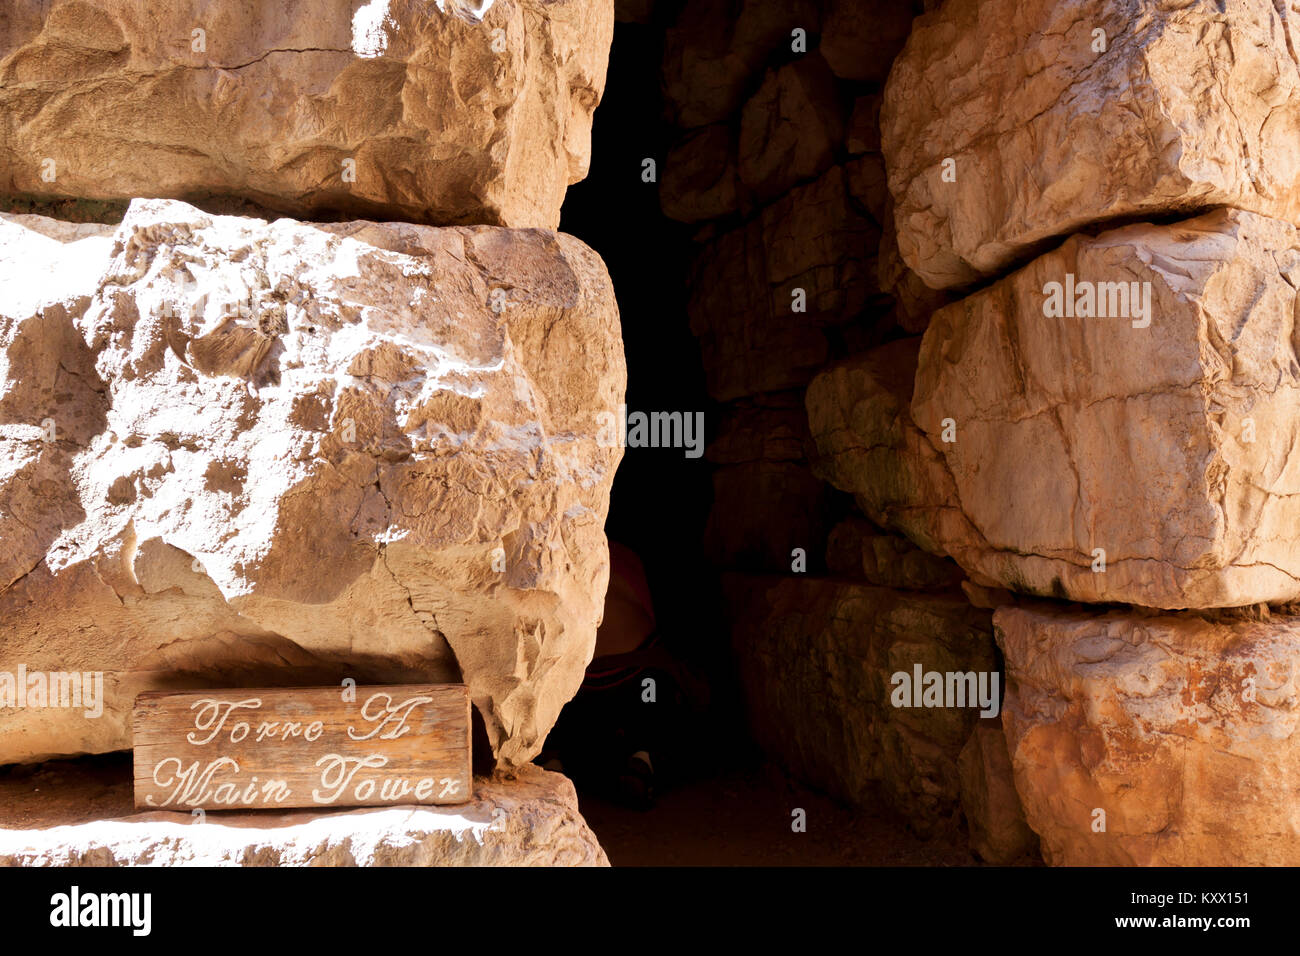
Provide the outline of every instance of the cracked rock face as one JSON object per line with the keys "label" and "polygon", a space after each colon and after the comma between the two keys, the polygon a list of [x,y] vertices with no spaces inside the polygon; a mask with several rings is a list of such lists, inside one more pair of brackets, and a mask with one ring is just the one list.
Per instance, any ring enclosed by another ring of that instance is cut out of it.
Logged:
{"label": "cracked rock face", "polygon": [[736,149],[730,129],[725,124],[713,124],[692,132],[672,149],[665,165],[660,193],[661,205],[665,216],[684,222],[694,222],[724,216],[738,209],[741,199],[739,179],[736,164]]}
{"label": "cracked rock face", "polygon": [[826,554],[827,567],[836,574],[864,578],[871,584],[892,588],[925,591],[954,588],[960,585],[966,576],[952,561],[926,553],[904,537],[883,533],[870,522],[856,517],[849,517],[837,524],[828,536]]}
{"label": "cracked rock face", "polygon": [[994,865],[1006,865],[1033,854],[1038,848],[1038,839],[1026,822],[1023,809],[1014,785],[1013,772],[1001,719],[980,720],[958,759],[962,808],[970,833],[972,850],[983,860]]}
{"label": "cracked rock face", "polygon": [[[827,329],[847,324],[879,297],[876,258],[863,250],[875,250],[880,228],[853,200],[854,168],[835,166],[812,182],[792,189],[744,225],[721,235],[702,251],[693,266],[688,307],[692,330],[700,342],[710,395],[720,402],[803,386],[826,361],[830,352]],[[797,301],[803,311],[793,311]]]}
{"label": "cracked rock face", "polygon": [[990,615],[954,593],[920,594],[832,579],[747,577],[733,574],[723,580],[732,615],[734,644],[756,740],[800,778],[858,806],[878,805],[881,797],[924,835],[951,825],[960,803],[958,757],[978,722],[978,709],[954,707],[894,707],[892,675],[922,666],[923,672],[991,672],[996,670]]}
{"label": "cracked rock face", "polygon": [[1003,718],[1018,791],[1030,826],[1041,836],[1044,859],[1055,865],[1233,866],[1296,865],[1300,860],[1300,813],[1294,796],[1300,765],[1294,744],[1300,713],[1300,694],[1294,662],[1300,652],[1300,618],[1210,622],[1191,615],[1144,616],[1132,611],[1099,612],[1045,608],[1003,608],[995,613],[995,632],[1006,659],[1008,681]]}
{"label": "cracked rock face", "polygon": [[808,36],[817,34],[821,15],[815,0],[789,0],[775,3],[768,0],[728,0],[686,4],[675,24],[666,32],[663,65],[663,85],[667,108],[677,126],[688,129],[722,121],[739,108],[745,98],[749,82],[775,50],[790,51],[793,30],[800,29]]}
{"label": "cracked rock face", "polygon": [[427,0],[336,0],[306,5],[187,0],[160,6],[129,0],[9,0],[0,11],[0,191],[11,194],[100,199],[230,197],[303,218],[344,216],[455,224],[556,227],[566,187],[587,175],[592,114],[602,94],[613,27],[613,0],[506,0],[444,3]]}
{"label": "cracked rock face", "polygon": [[105,671],[104,715],[54,707],[0,710],[0,763],[129,747],[131,700],[146,689],[464,679],[500,764],[519,764],[534,756],[564,702],[576,691],[592,651],[609,570],[603,526],[620,449],[598,445],[599,414],[622,403],[626,376],[615,297],[600,258],[576,239],[545,231],[354,222],[324,225],[209,216],[177,201],[135,201],[120,227],[74,226],[36,217],[0,216],[0,671]]}
{"label": "cracked rock face", "polygon": [[[1223,3],[1161,3],[1151,0],[1056,2],[1050,0],[948,0],[940,9],[916,20],[905,48],[893,64],[882,110],[882,137],[896,209],[899,248],[906,263],[934,289],[965,285],[1000,272],[1036,253],[1045,241],[1074,232],[1091,223],[1234,206],[1296,222],[1300,211],[1300,65],[1300,12],[1290,0],[1229,0]],[[955,181],[943,180],[945,159],[952,159]]]}
{"label": "cracked rock face", "polygon": [[[705,456],[716,467],[713,474],[713,500],[703,541],[704,554],[717,566],[775,571],[790,568],[793,550],[801,547],[808,556],[826,536],[831,512],[830,489],[813,475],[806,460],[812,447],[799,393],[778,393],[761,396],[753,402],[731,405],[721,418],[715,438]],[[762,521],[753,521],[755,513],[765,516]]]}
{"label": "cracked rock face", "polygon": [[[1300,434],[1300,332],[1296,324],[1300,270],[1300,236],[1288,222],[1227,209],[1169,226],[1138,225],[1071,240],[1006,279],[936,313],[922,343],[911,414],[952,478],[956,505],[970,522],[975,538],[949,537],[950,530],[934,529],[936,543],[982,583],[1087,602],[1121,602],[1161,608],[1222,607],[1300,598],[1300,461],[1295,450]],[[1076,316],[1045,317],[1049,283],[1064,283],[1074,276]],[[1151,307],[1146,318],[1115,315],[1133,285]],[[1077,317],[1088,294],[1109,316]],[[1105,573],[1099,573],[1097,549],[1104,551]]]}
{"label": "cracked rock face", "polygon": [[758,90],[746,103],[742,111],[738,147],[740,180],[761,201],[769,201],[787,192],[799,182],[815,178],[830,166],[844,134],[843,105],[838,101],[831,71],[819,54],[812,53],[767,74]]}
{"label": "cracked rock face", "polygon": [[944,555],[949,542],[971,540],[978,536],[956,503],[956,490],[939,454],[912,420],[910,409],[920,338],[900,339],[828,367],[811,382],[805,396],[810,428],[819,456],[813,461],[814,472],[823,480],[853,495],[860,510],[882,527],[900,531],[930,553]]}
{"label": "cracked rock face", "polygon": [[824,4],[825,12],[819,49],[837,75],[849,80],[880,83],[885,81],[892,62],[902,48],[910,30],[915,4],[904,0],[889,0],[865,3],[860,0],[829,0]]}

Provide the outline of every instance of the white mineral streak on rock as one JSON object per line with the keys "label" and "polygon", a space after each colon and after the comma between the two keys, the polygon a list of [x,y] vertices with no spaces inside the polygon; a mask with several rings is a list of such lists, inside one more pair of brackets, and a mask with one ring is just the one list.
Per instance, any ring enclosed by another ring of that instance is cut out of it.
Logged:
{"label": "white mineral streak on rock", "polygon": [[356,10],[352,22],[352,50],[356,55],[366,58],[375,58],[383,55],[387,48],[388,42],[386,23],[388,19],[390,0],[372,0]]}
{"label": "white mineral streak on rock", "polygon": [[528,766],[509,782],[476,779],[474,799],[465,805],[312,812],[212,813],[198,820],[185,813],[149,812],[112,819],[28,829],[0,829],[0,866],[608,866],[608,859],[580,813],[572,784],[562,776]]}
{"label": "white mineral streak on rock", "polygon": [[[499,761],[517,765],[535,754],[564,702],[576,691],[593,648],[608,572],[603,524],[619,450],[598,445],[599,414],[622,403],[625,373],[614,294],[600,258],[571,237],[544,231],[353,222],[327,225],[209,216],[181,202],[135,201],[121,227],[72,227],[33,217],[0,217],[0,336],[0,669],[106,671],[106,715],[94,721],[62,708],[0,709],[0,762],[128,747],[130,702],[141,689],[192,686],[465,679]],[[504,308],[490,308],[493,290],[506,290]],[[506,554],[504,574],[493,569],[498,547]]]}

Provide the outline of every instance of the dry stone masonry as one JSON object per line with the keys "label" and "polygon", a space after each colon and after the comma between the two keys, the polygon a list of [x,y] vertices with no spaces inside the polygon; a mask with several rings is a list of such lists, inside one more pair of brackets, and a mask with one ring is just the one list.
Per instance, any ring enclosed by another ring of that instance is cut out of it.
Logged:
{"label": "dry stone masonry", "polygon": [[960,286],[996,275],[1083,227],[1114,220],[1176,215],[1228,205],[1293,221],[1300,215],[1300,158],[1293,147],[1300,130],[1300,68],[1294,51],[1300,47],[1300,12],[1289,2],[1266,0],[1168,4],[1143,0],[1056,2],[1049,0],[947,0],[939,11],[917,21],[890,75],[881,115],[881,139],[888,166],[902,258],[933,288]]}
{"label": "dry stone masonry", "polygon": [[7,0],[0,14],[0,190],[7,194],[98,199],[156,198],[245,200],[300,218],[377,218],[432,223],[556,228],[566,187],[587,175],[591,118],[602,93],[613,26],[613,0],[505,0],[476,4],[405,0],[298,4],[183,1],[160,4],[125,0]]}
{"label": "dry stone masonry", "polygon": [[[1025,825],[1014,785],[1001,729],[991,680],[1001,681],[989,602],[975,606],[961,589],[967,575],[939,543],[974,536],[941,455],[909,417],[921,331],[950,294],[929,289],[899,255],[879,123],[885,79],[921,5],[907,2],[774,4],[753,0],[733,3],[728,23],[714,22],[722,5],[691,1],[665,36],[664,89],[680,135],[667,152],[659,194],[664,214],[694,227],[697,250],[688,280],[690,324],[700,342],[710,396],[722,405],[707,460],[715,466],[713,508],[705,535],[706,554],[725,574],[724,593],[751,729],[763,748],[800,778],[846,802],[887,812],[922,836],[948,835],[965,825],[978,858],[1004,864],[1034,857],[1038,838]],[[924,694],[926,678],[982,678],[994,701],[984,717],[972,691],[971,706],[953,706]],[[903,695],[899,673],[917,690]]]}
{"label": "dry stone masonry", "polygon": [[[866,516],[963,567],[967,593],[995,606],[994,633],[1005,659],[1004,754],[983,726],[961,758],[962,784],[980,784],[981,794],[963,793],[973,844],[982,855],[1017,843],[1018,821],[990,799],[1011,772],[1029,824],[1051,864],[1293,865],[1300,857],[1287,774],[1294,748],[1290,603],[1300,597],[1296,519],[1287,511],[1300,486],[1294,461],[1296,381],[1296,115],[1295,11],[1287,4],[1001,4],[950,0],[917,20],[884,90],[881,131],[900,258],[934,291],[967,295],[934,311],[922,336],[871,349],[822,371],[806,391],[820,474],[855,497]],[[1015,593],[1086,603],[1023,602]]]}
{"label": "dry stone masonry", "polygon": [[[751,720],[760,743],[781,755],[797,775],[850,802],[871,805],[878,796],[923,835],[953,821],[962,802],[958,760],[979,720],[979,708],[935,706],[909,693],[903,707],[894,704],[901,685],[892,680],[895,673],[981,673],[996,676],[990,612],[972,607],[959,591],[935,594],[875,587],[852,581],[815,578],[772,580],[738,575],[728,579],[727,596],[734,615],[741,675],[749,693]],[[996,706],[998,689],[986,684],[987,696]]]}
{"label": "dry stone masonry", "polygon": [[[566,187],[587,173],[591,115],[601,96],[613,22],[613,0],[500,0],[478,4],[384,0],[304,6],[233,3],[17,2],[0,12],[0,190],[11,208],[126,210],[115,222],[77,224],[36,214],[0,214],[0,690],[0,764],[131,748],[131,704],[142,690],[435,682],[466,683],[498,777],[480,783],[470,820],[356,815],[281,820],[255,853],[240,826],[165,833],[139,817],[46,839],[5,833],[0,854],[12,863],[145,862],[172,838],[173,862],[314,863],[607,863],[563,779],[527,768],[591,660],[610,568],[603,524],[621,448],[597,440],[602,417],[623,403],[626,374],[615,294],[600,256],[555,228]],[[14,674],[94,674],[100,691],[75,708],[13,698]],[[376,847],[366,860],[348,851],[352,835]],[[281,211],[297,218],[220,215],[219,211]]]}
{"label": "dry stone masonry", "polygon": [[[1165,226],[1137,225],[1069,240],[992,286],[934,314],[920,352],[911,413],[950,475],[959,507],[979,538],[938,542],[982,583],[1097,603],[1113,601],[1164,608],[1213,607],[1289,601],[1300,597],[1300,510],[1295,511],[1300,464],[1295,455],[1300,387],[1295,315],[1300,262],[1296,229],[1288,223],[1238,210],[1224,210]],[[944,419],[954,422],[957,440],[943,441]],[[1093,570],[1104,555],[1105,573]]]}
{"label": "dry stone masonry", "polygon": [[[602,525],[620,449],[597,444],[598,414],[622,401],[624,366],[612,288],[599,257],[564,234],[485,227],[440,228],[363,222],[321,225],[210,216],[180,202],[136,200],[119,227],[67,243],[41,233],[59,228],[34,216],[5,219],[5,262],[30,270],[23,250],[41,249],[54,272],[75,270],[81,289],[43,286],[48,298],[0,303],[6,325],[4,402],[29,419],[3,428],[8,473],[0,487],[7,552],[1,601],[6,656],[42,670],[103,671],[107,681],[104,718],[88,722],[72,711],[49,708],[0,711],[0,759],[11,761],[126,747],[133,696],[190,679],[280,683],[279,670],[344,676],[360,665],[370,681],[465,679],[501,762],[518,765],[534,756],[561,707],[577,688],[593,646],[607,574]],[[31,287],[15,275],[1,289]]]}
{"label": "dry stone masonry", "polygon": [[[714,501],[701,546],[719,574],[749,730],[768,756],[813,788],[929,837],[965,839],[980,862],[1085,865],[1299,865],[1296,657],[1300,650],[1300,458],[1300,9],[1293,1],[733,0],[619,0],[619,16],[662,39],[661,85],[671,142],[646,144],[661,209],[691,245],[686,315],[705,366]],[[0,378],[0,678],[24,670],[103,674],[94,720],[73,708],[0,706],[0,764],[129,749],[131,701],[145,689],[464,681],[495,770],[461,812],[290,814],[261,829],[138,816],[43,832],[0,830],[1,863],[607,863],[564,780],[529,766],[591,661],[610,571],[604,528],[621,447],[599,437],[627,391],[619,312],[607,269],[592,248],[555,230],[567,186],[585,176],[615,19],[615,0],[377,1],[304,5],[13,0],[0,12],[0,200]]]}
{"label": "dry stone masonry", "polygon": [[1045,855],[1054,863],[1068,865],[1293,865],[1296,859],[1295,738],[1300,711],[1295,670],[1300,624],[1293,616],[1252,615],[1218,619],[1127,610],[1075,609],[1054,607],[1001,608],[995,618],[1010,678],[1004,720],[1017,784],[1029,823],[1042,837]]}
{"label": "dry stone masonry", "polygon": [[[737,2],[735,56],[669,31],[664,81],[681,134],[660,188],[664,212],[696,228],[691,314],[714,398],[729,409],[708,457],[721,467],[710,533],[728,577],[734,648],[758,741],[797,775],[853,803],[888,806],[924,834],[963,822],[977,857],[1007,863],[1040,852],[1051,864],[1295,865],[1300,857],[1292,804],[1294,604],[1300,597],[1297,443],[1300,81],[1295,4],[1260,0],[1181,4],[949,0],[932,3],[786,5],[780,26]],[[1006,688],[1000,712],[901,710],[890,685],[919,662],[924,672],[996,672]],[[737,448],[762,465],[749,481],[765,517],[737,517]],[[781,411],[798,395],[809,429],[800,442]],[[748,437],[761,419],[787,440],[763,444]],[[706,19],[701,4],[688,4],[679,25]]]}

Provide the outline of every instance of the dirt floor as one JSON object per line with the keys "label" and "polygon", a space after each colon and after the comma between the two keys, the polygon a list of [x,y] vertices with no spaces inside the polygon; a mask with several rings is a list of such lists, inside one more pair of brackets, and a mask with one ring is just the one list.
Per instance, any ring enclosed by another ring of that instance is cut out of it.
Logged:
{"label": "dirt floor", "polygon": [[13,829],[67,825],[124,816],[134,813],[132,786],[133,774],[131,753],[121,753],[31,765],[16,765],[0,768],[0,828]]}
{"label": "dirt floor", "polygon": [[[902,823],[886,816],[845,807],[798,784],[770,765],[754,770],[728,770],[723,776],[682,784],[662,795],[653,809],[646,811],[627,809],[593,796],[580,794],[580,808],[614,866],[676,865],[695,866],[978,866],[962,834],[924,841],[909,833]],[[806,832],[792,831],[792,811],[797,808],[805,810]]]}

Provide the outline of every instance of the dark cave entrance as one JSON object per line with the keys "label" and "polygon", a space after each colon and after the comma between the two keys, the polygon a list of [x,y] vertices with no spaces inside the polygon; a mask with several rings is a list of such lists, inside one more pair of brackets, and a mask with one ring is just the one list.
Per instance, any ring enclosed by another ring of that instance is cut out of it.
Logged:
{"label": "dark cave entrance", "polygon": [[[613,487],[607,530],[609,538],[633,550],[645,565],[661,646],[707,686],[707,706],[672,718],[673,731],[658,741],[674,751],[657,768],[658,802],[650,809],[624,807],[610,785],[575,773],[584,811],[615,863],[972,863],[958,824],[925,832],[926,840],[884,801],[850,802],[800,775],[759,743],[753,713],[772,705],[772,719],[780,722],[783,700],[765,700],[762,687],[748,687],[734,648],[747,638],[728,579],[769,581],[791,576],[800,552],[803,574],[823,576],[845,571],[842,555],[856,540],[838,529],[876,528],[854,513],[853,498],[812,476],[803,410],[803,387],[820,366],[906,335],[895,300],[875,285],[878,196],[851,195],[832,271],[809,320],[755,315],[767,385],[732,387],[711,381],[706,365],[729,347],[718,334],[706,356],[692,327],[692,295],[701,283],[731,281],[710,275],[709,250],[786,202],[793,220],[802,217],[800,190],[814,191],[841,167],[866,180],[879,157],[860,154],[872,145],[875,117],[863,104],[878,104],[881,79],[835,82],[829,97],[842,120],[838,142],[814,168],[786,172],[781,195],[770,183],[719,214],[681,222],[680,200],[660,196],[684,143],[735,140],[743,126],[738,110],[699,129],[680,129],[663,79],[668,30],[707,26],[711,17],[741,15],[744,5],[662,2],[617,24],[604,97],[594,119],[591,173],[567,192],[560,229],[585,241],[605,259],[618,298],[628,370],[627,412],[704,413],[706,454],[692,458],[679,448],[627,447]],[[751,55],[739,99],[752,98],[776,72],[800,59],[784,42],[772,42],[762,55]],[[731,159],[708,159],[672,184],[673,191],[717,196],[709,177]],[[557,735],[603,720],[601,712],[583,708],[581,694],[562,716]],[[798,3],[786,15],[811,17],[809,48],[816,51],[816,13]],[[826,307],[838,286],[848,286],[851,304]],[[813,820],[805,833],[791,822],[801,812]],[[825,69],[808,81],[825,94]],[[755,300],[746,288],[732,288],[738,302]],[[638,686],[624,688],[627,706],[635,706]],[[655,163],[656,182],[643,177],[646,159]]]}

